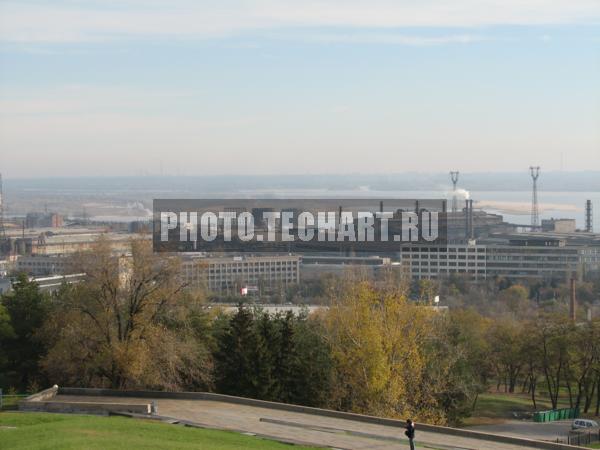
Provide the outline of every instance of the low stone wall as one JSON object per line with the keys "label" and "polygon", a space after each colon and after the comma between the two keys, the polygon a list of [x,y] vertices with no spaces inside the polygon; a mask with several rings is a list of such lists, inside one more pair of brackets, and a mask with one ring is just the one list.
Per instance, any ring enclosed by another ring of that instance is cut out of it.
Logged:
{"label": "low stone wall", "polygon": [[54,400],[60,391],[59,386],[55,386],[31,395],[27,397],[19,403],[19,410],[24,411],[52,412],[65,413],[76,413],[99,414],[106,415],[111,413],[122,412],[140,414],[151,414],[152,410],[151,403],[135,404],[120,403],[100,402],[90,402],[60,401]]}
{"label": "low stone wall", "polygon": [[111,413],[126,413],[143,414],[147,415],[151,413],[151,407],[150,403],[146,404],[131,404],[115,403],[93,402],[46,401],[24,401],[19,404],[19,410],[24,411],[51,412],[60,413],[79,413],[107,415]]}
{"label": "low stone wall", "polygon": [[[60,387],[57,393],[63,395],[124,397],[130,397],[156,399],[205,400],[209,400],[293,412],[350,420],[366,423],[383,425],[403,428],[406,423],[402,420],[392,419],[338,411],[281,403],[253,399],[205,392],[176,392],[154,391],[122,391],[110,389],[76,388],[66,388]],[[530,447],[551,450],[564,450],[585,449],[584,447],[499,435],[484,433],[470,430],[417,423],[419,430],[463,437]]]}

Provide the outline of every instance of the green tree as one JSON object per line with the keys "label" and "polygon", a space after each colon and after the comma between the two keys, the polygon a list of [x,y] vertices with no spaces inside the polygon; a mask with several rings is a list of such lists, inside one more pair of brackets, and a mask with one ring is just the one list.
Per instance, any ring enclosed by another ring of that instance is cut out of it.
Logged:
{"label": "green tree", "polygon": [[323,406],[327,403],[331,374],[331,361],[329,351],[321,333],[322,329],[318,321],[308,319],[306,313],[297,318],[292,312],[272,316],[257,310],[252,311],[240,304],[237,313],[228,318],[221,317],[215,323],[216,348],[214,354],[216,387],[219,392],[261,399],[315,406]]}
{"label": "green tree", "polygon": [[[580,326],[571,328],[568,336],[569,342],[567,358],[565,358],[564,370],[567,388],[570,395],[571,406],[579,408],[583,399],[585,413],[589,409],[591,402],[592,392],[595,386],[595,375],[594,368],[598,360],[600,349],[600,324],[598,321],[582,324]],[[573,392],[571,385],[572,381],[575,385],[577,392]]]}
{"label": "green tree", "polygon": [[278,325],[278,337],[273,348],[274,352],[274,357],[273,374],[278,386],[276,397],[278,401],[289,403],[293,403],[296,397],[295,372],[299,367],[296,350],[294,337],[295,333],[295,320],[294,315],[290,310],[283,317],[279,316],[275,318]]}
{"label": "green tree", "polygon": [[[525,385],[528,390],[533,404],[533,408],[537,410],[537,398],[536,396],[539,377],[542,373],[542,366],[543,358],[539,340],[536,338],[537,334],[535,331],[536,323],[528,321],[523,325],[523,345],[522,349],[524,357],[525,367],[524,369],[526,374]],[[533,332],[529,335],[524,335],[529,331]]]}
{"label": "green tree", "polygon": [[227,328],[217,337],[217,350],[214,355],[215,365],[215,383],[217,391],[225,394],[252,397],[256,396],[256,384],[257,362],[255,358],[258,339],[254,323],[252,312],[240,304],[237,313],[230,318]]}
{"label": "green tree", "polygon": [[291,362],[292,369],[289,381],[285,382],[288,391],[289,402],[292,403],[318,407],[326,406],[330,398],[332,379],[333,363],[330,349],[324,338],[325,334],[322,321],[317,318],[310,318],[307,313],[302,313],[295,321],[293,339],[294,357]]}
{"label": "green tree", "polygon": [[528,337],[537,341],[541,354],[541,368],[549,395],[553,410],[558,407],[558,399],[561,387],[565,383],[563,378],[565,362],[568,355],[568,349],[569,341],[568,336],[573,325],[565,318],[561,316],[544,316],[539,318],[534,329],[534,333]]}
{"label": "green tree", "polygon": [[[438,394],[440,405],[446,412],[449,422],[453,424],[459,423],[462,417],[468,416],[474,410],[479,394],[486,391],[493,368],[489,358],[490,346],[486,338],[491,322],[472,309],[454,309],[439,316],[435,322],[439,325],[434,328],[433,338],[430,342],[435,356],[429,358],[432,365],[431,372],[441,374],[442,379],[431,381],[446,386],[446,390]],[[436,370],[437,366],[446,370]]]}
{"label": "green tree", "polygon": [[528,289],[521,285],[515,284],[499,292],[498,297],[499,301],[507,306],[507,307],[511,312],[515,313],[523,309],[526,305],[528,299],[529,293]]}
{"label": "green tree", "polygon": [[[20,390],[27,390],[31,384],[46,382],[40,370],[39,361],[47,350],[44,340],[40,338],[38,333],[48,315],[50,304],[48,296],[40,292],[38,285],[34,282],[30,281],[26,275],[22,273],[18,277],[13,286],[13,291],[2,298],[2,303],[10,319],[10,327],[13,331],[12,335],[7,335],[2,341],[2,346],[5,350],[7,360],[5,372],[8,384]],[[5,325],[5,333],[9,332]]]}
{"label": "green tree", "polygon": [[498,383],[498,387],[502,382],[506,391],[511,393],[515,392],[515,387],[525,363],[523,348],[524,340],[522,334],[522,330],[521,323],[515,320],[509,319],[498,319],[493,325],[490,330],[489,338],[491,351],[490,356],[495,369]]}
{"label": "green tree", "polygon": [[8,349],[15,337],[14,331],[11,325],[10,317],[5,307],[0,302],[0,387],[7,387],[9,382],[6,372],[8,369]]}
{"label": "green tree", "polygon": [[276,368],[278,357],[278,353],[280,338],[280,331],[276,322],[272,320],[268,313],[256,313],[260,315],[255,321],[255,328],[256,338],[254,346],[246,349],[252,355],[254,372],[250,374],[253,378],[254,392],[252,396],[256,398],[267,400],[279,400],[281,388],[280,382]]}

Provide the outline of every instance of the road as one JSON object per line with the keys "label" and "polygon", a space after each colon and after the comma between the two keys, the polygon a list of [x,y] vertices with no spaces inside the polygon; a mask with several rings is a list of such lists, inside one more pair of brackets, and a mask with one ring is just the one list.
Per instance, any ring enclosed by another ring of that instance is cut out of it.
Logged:
{"label": "road", "polygon": [[474,431],[477,431],[502,435],[521,437],[532,439],[552,441],[558,438],[564,440],[571,429],[572,419],[558,421],[539,423],[527,421],[517,421],[513,420],[500,424],[474,426],[468,428]]}

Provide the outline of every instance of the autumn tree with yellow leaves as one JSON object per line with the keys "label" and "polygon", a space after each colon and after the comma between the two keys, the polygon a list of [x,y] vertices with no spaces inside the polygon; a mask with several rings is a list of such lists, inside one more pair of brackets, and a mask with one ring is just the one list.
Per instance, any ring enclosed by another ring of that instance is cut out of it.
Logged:
{"label": "autumn tree with yellow leaves", "polygon": [[440,329],[445,327],[440,314],[429,307],[416,304],[407,300],[403,289],[396,287],[377,287],[366,281],[348,285],[335,296],[329,310],[323,317],[327,341],[331,348],[334,365],[334,380],[331,395],[331,406],[337,409],[380,416],[405,418],[411,417],[423,422],[434,423],[448,423],[452,412],[448,411],[447,392],[453,392],[466,402],[472,398],[471,387],[465,385],[466,392],[460,392],[460,386],[449,386],[456,378],[449,375],[455,370],[458,356],[454,357],[451,348],[440,353],[439,339],[444,339]]}

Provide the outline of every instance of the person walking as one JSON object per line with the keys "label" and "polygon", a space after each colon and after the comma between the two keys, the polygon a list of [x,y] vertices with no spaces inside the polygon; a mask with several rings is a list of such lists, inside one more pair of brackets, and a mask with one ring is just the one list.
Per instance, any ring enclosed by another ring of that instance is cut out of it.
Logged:
{"label": "person walking", "polygon": [[414,438],[415,436],[415,427],[414,423],[411,419],[407,419],[406,421],[406,425],[405,434],[409,440],[410,450],[415,450]]}

